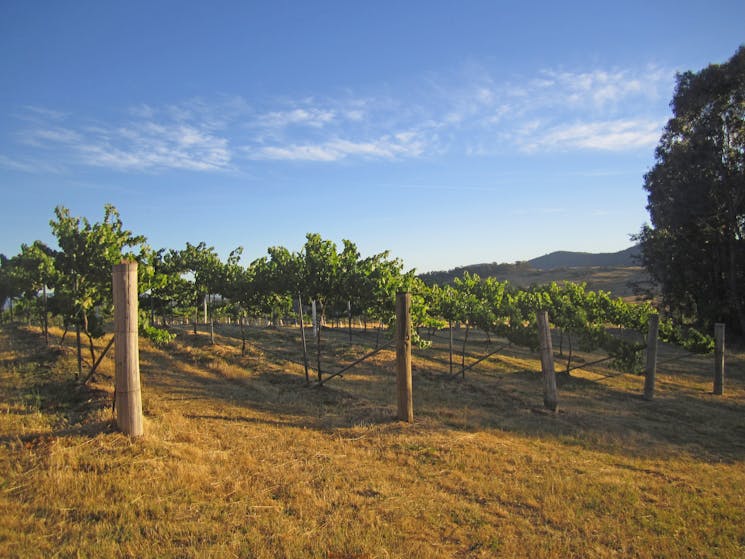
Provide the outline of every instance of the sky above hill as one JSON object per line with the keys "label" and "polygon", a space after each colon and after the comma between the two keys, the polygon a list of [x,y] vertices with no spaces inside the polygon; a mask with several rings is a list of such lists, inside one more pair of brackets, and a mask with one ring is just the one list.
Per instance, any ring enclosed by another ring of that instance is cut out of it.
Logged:
{"label": "sky above hill", "polygon": [[610,252],[626,248],[647,217],[643,177],[654,161],[654,149],[669,114],[676,73],[726,61],[745,40],[745,4],[742,0],[593,2],[443,1],[376,2],[2,2],[0,12],[0,252],[10,256],[37,238],[54,245],[48,223],[57,204],[93,221],[101,220],[105,202],[117,206],[126,227],[146,237],[153,248],[178,248],[205,240],[223,256],[240,244],[247,263],[275,244],[299,251],[308,232],[354,241],[365,255],[387,250],[421,272],[481,262],[526,260],[555,250]]}

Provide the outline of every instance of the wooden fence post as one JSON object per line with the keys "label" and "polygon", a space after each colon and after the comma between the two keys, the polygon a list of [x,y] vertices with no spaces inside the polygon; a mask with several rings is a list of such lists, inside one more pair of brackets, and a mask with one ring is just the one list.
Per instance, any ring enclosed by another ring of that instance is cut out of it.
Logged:
{"label": "wooden fence post", "polygon": [[316,360],[318,381],[319,385],[323,384],[321,364],[321,335],[323,308],[323,306],[319,301],[318,310],[315,301],[313,303],[314,331],[316,342]]}
{"label": "wooden fence post", "polygon": [[317,336],[317,327],[318,329],[317,314],[316,301],[312,299],[312,307],[311,305],[312,313],[313,335],[314,338],[318,337]]}
{"label": "wooden fence post", "polygon": [[397,372],[397,418],[402,421],[413,422],[412,370],[411,355],[411,322],[410,317],[411,297],[410,293],[398,293],[396,301],[397,336],[396,354]]}
{"label": "wooden fence post", "polygon": [[556,412],[558,408],[558,403],[556,379],[554,364],[552,344],[550,328],[547,311],[538,311],[536,315],[538,327],[542,370],[544,385],[544,406],[551,411]]}
{"label": "wooden fence post", "polygon": [[303,349],[303,359],[306,382],[307,386],[310,384],[309,373],[308,356],[306,339],[304,325],[304,316],[303,312],[302,299],[300,293],[298,293],[298,303],[300,319],[300,325],[301,337]]}
{"label": "wooden fence post", "polygon": [[725,324],[721,323],[715,323],[715,369],[713,387],[713,394],[718,395],[722,395],[724,386],[725,356],[724,358],[725,344]]}
{"label": "wooden fence post", "polygon": [[656,376],[657,350],[658,342],[659,314],[653,314],[649,316],[646,356],[646,361],[645,378],[643,398],[649,401],[653,400],[654,396]]}
{"label": "wooden fence post", "polygon": [[453,371],[453,326],[452,321],[449,321],[449,373],[452,377]]}
{"label": "wooden fence post", "polygon": [[143,435],[143,426],[139,366],[138,335],[138,309],[137,262],[123,262],[112,267],[115,332],[115,403],[117,415],[117,425],[125,434],[135,437]]}

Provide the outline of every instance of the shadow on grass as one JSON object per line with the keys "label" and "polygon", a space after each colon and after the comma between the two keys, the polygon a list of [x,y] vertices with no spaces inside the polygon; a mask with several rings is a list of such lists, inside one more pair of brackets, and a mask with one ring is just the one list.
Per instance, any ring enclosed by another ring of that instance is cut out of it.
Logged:
{"label": "shadow on grass", "polygon": [[[660,389],[657,398],[649,403],[640,397],[643,379],[639,376],[639,391],[619,389],[605,383],[572,376],[559,375],[559,413],[546,413],[542,406],[542,380],[540,374],[528,371],[483,375],[468,372],[465,380],[415,366],[414,379],[415,414],[420,427],[471,431],[497,429],[529,437],[629,456],[656,458],[674,454],[686,453],[712,463],[745,460],[745,408],[740,401],[687,390]],[[191,414],[190,418],[288,425],[297,428],[344,429],[362,425],[395,425],[395,378],[388,366],[383,370],[370,365],[350,372],[351,379],[337,379],[322,388],[308,388],[300,375],[282,371],[281,361],[272,367],[259,365],[242,380],[226,379],[214,370],[209,376],[191,377],[187,383],[153,377],[147,382],[155,382],[159,389],[174,390],[183,398],[202,397],[229,400],[232,404],[249,409],[262,415]],[[267,356],[270,366],[274,357]],[[636,377],[629,377],[632,386]],[[172,370],[180,369],[175,362]]]}
{"label": "shadow on grass", "polygon": [[19,435],[4,435],[0,436],[0,445],[7,445],[18,442],[31,446],[37,446],[45,443],[54,438],[82,438],[89,439],[95,437],[100,434],[117,432],[116,426],[114,420],[106,420],[87,423],[80,423],[64,428],[27,433]]}
{"label": "shadow on grass", "polygon": [[644,378],[639,379],[639,392],[620,390],[585,378],[565,377],[559,380],[559,412],[540,421],[506,421],[505,426],[508,430],[531,436],[550,436],[560,438],[563,443],[639,457],[659,457],[674,453],[686,453],[708,462],[735,462],[745,459],[745,407],[742,402],[702,393],[670,389],[658,390],[654,400],[646,401],[640,396]]}
{"label": "shadow on grass", "polygon": [[[603,382],[559,375],[559,412],[554,414],[543,411],[541,375],[531,371],[485,374],[468,373],[465,380],[432,370],[420,362],[414,373],[415,429],[423,431],[461,431],[500,430],[531,438],[627,456],[658,458],[683,452],[711,463],[745,460],[745,407],[739,399],[717,397],[692,390],[682,391],[662,387],[655,401],[647,402],[640,395],[643,379],[639,377],[639,391],[620,389]],[[157,400],[201,400],[231,404],[229,414],[221,406],[211,406],[184,415],[187,419],[244,422],[333,431],[365,426],[379,426],[385,430],[407,428],[395,420],[395,377],[389,355],[378,361],[364,364],[321,388],[306,385],[304,375],[287,369],[292,362],[267,354],[263,357],[239,357],[232,338],[214,349],[201,339],[195,346],[181,344],[166,350],[142,349],[143,392],[146,415],[157,415]],[[93,435],[113,429],[111,422],[86,427],[85,418],[111,402],[106,392],[76,389],[72,380],[60,381],[42,375],[29,386],[38,393],[41,409],[65,417],[68,424],[59,435]],[[246,373],[236,378],[229,376],[209,356],[220,351],[219,360]],[[158,395],[148,403],[148,390]],[[266,342],[271,343],[271,333],[266,333]]]}
{"label": "shadow on grass", "polygon": [[72,436],[89,437],[114,430],[113,422],[94,420],[101,410],[111,406],[111,397],[106,391],[87,385],[81,385],[71,372],[58,372],[58,360],[66,355],[66,348],[46,346],[40,334],[14,324],[2,326],[3,353],[10,351],[14,357],[0,359],[0,370],[4,371],[9,381],[2,389],[4,399],[19,403],[11,413],[21,416],[41,413],[48,417],[51,430],[17,434],[0,433],[0,444],[8,444],[15,441],[31,444],[52,437],[67,437]]}

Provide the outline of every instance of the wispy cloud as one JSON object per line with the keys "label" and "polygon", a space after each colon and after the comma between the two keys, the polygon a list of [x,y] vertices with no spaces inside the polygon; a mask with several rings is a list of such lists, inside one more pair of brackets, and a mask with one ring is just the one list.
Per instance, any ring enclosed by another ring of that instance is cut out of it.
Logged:
{"label": "wispy cloud", "polygon": [[532,81],[530,89],[541,97],[541,102],[573,108],[604,110],[612,110],[624,103],[647,102],[660,96],[672,81],[673,72],[654,67],[649,67],[639,71],[623,70],[597,70],[581,72],[546,70],[541,73],[541,77]]}
{"label": "wispy cloud", "polygon": [[59,127],[36,127],[36,128],[25,130],[19,136],[21,142],[31,146],[38,147],[60,144],[73,143],[80,140],[80,136],[76,131]]}
{"label": "wispy cloud", "polygon": [[257,124],[269,128],[282,128],[293,125],[301,125],[319,128],[332,122],[336,116],[334,111],[320,108],[297,108],[286,111],[274,111],[259,116]]}
{"label": "wispy cloud", "polygon": [[41,107],[33,105],[27,105],[23,107],[22,106],[23,112],[15,115],[18,117],[29,120],[40,119],[47,121],[51,120],[54,121],[60,121],[69,116],[69,113],[51,109],[46,107]]}
{"label": "wispy cloud", "polygon": [[24,159],[13,158],[0,154],[0,167],[12,171],[26,173],[32,173],[59,174],[65,171],[65,166],[53,164],[43,160],[23,158]]}
{"label": "wispy cloud", "polygon": [[[158,109],[145,105],[130,109],[128,118],[120,123],[85,122],[78,124],[77,128],[55,126],[53,122],[34,121],[35,125],[27,128],[19,133],[20,142],[30,147],[43,148],[47,154],[56,152],[64,155],[69,162],[90,166],[113,168],[119,170],[152,172],[167,169],[202,171],[226,170],[232,161],[228,138],[219,134],[223,124],[213,109],[209,111],[192,102],[182,105],[173,105]],[[45,111],[35,108],[33,112],[37,115],[44,115]]]}
{"label": "wispy cloud", "polygon": [[651,120],[615,120],[607,121],[566,124],[550,127],[544,130],[542,134],[530,134],[521,141],[521,147],[524,151],[533,152],[544,150],[559,151],[568,151],[578,149],[610,151],[622,151],[641,148],[651,148],[656,144],[659,138],[663,122]]}
{"label": "wispy cloud", "polygon": [[[461,75],[426,75],[409,87],[385,87],[384,92],[347,92],[336,97],[248,100],[236,95],[209,99],[197,98],[166,105],[144,104],[121,108],[118,117],[104,119],[95,115],[83,117],[52,108],[25,106],[17,116],[23,125],[13,133],[19,153],[8,152],[0,166],[39,172],[71,165],[105,167],[130,172],[158,172],[170,169],[209,172],[244,169],[260,161],[335,162],[345,160],[400,160],[431,157],[446,154],[467,157],[487,157],[519,152],[536,155],[544,152],[571,151],[618,151],[648,149],[656,144],[667,113],[667,100],[672,89],[673,73],[659,68],[570,70],[549,68],[530,76],[503,77],[473,64]],[[38,167],[22,163],[41,158],[42,153],[52,164]]]}
{"label": "wispy cloud", "polygon": [[336,139],[319,144],[309,144],[282,146],[267,146],[254,150],[246,148],[247,156],[253,159],[298,161],[336,161],[352,157],[360,157],[370,159],[394,159],[416,157],[421,156],[428,145],[428,141],[415,132],[403,132],[391,136],[387,135],[373,141],[359,142],[342,139]]}
{"label": "wispy cloud", "polygon": [[98,137],[88,138],[85,143],[80,143],[74,146],[85,164],[102,167],[110,167],[122,170],[136,170],[140,171],[166,169],[174,169],[204,171],[225,169],[230,164],[231,156],[228,146],[228,140],[211,134],[191,126],[175,124],[166,125],[147,122],[127,128],[116,129],[113,138]]}
{"label": "wispy cloud", "polygon": [[618,151],[648,148],[656,143],[666,116],[666,100],[671,92],[674,73],[654,66],[637,70],[596,70],[579,72],[544,70],[536,76],[497,81],[490,77],[486,70],[480,73],[472,68],[470,77],[449,88],[441,85],[439,92],[444,103],[453,109],[440,111],[440,126],[449,130],[467,155],[485,157],[517,150],[534,154],[546,150],[591,150]]}

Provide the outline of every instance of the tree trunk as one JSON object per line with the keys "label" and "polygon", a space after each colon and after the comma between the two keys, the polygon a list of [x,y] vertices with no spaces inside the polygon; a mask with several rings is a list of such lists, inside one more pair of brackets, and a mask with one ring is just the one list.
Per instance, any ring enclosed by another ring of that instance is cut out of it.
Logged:
{"label": "tree trunk", "polygon": [[449,372],[451,376],[453,373],[453,326],[452,321],[449,321]]}
{"label": "tree trunk", "polygon": [[352,316],[351,305],[351,301],[348,301],[348,323],[349,341],[350,345],[352,342]]}
{"label": "tree trunk", "polygon": [[46,284],[43,284],[43,327],[44,331],[45,345],[49,346],[48,318],[47,299],[47,295]]}
{"label": "tree trunk", "polygon": [[82,352],[81,345],[80,324],[76,322],[76,337],[77,359],[77,363],[78,375],[82,373]]}
{"label": "tree trunk", "polygon": [[[739,325],[741,336],[745,336],[745,313],[743,309],[742,302],[739,292],[737,278],[737,257],[736,253],[737,245],[737,240],[734,238],[735,232],[734,230],[728,235],[728,250],[729,254],[728,263],[728,267],[729,271],[728,276],[730,302],[736,313],[736,318]],[[734,208],[730,208],[730,213],[734,213]]]}
{"label": "tree trunk", "polygon": [[246,343],[246,332],[244,322],[244,318],[240,316],[239,320],[241,335],[242,346],[241,347],[241,355],[243,356],[245,355]]}
{"label": "tree trunk", "polygon": [[647,339],[645,377],[643,399],[651,401],[654,397],[656,374],[658,339],[659,315],[655,314],[649,316],[648,334]]}
{"label": "tree trunk", "polygon": [[89,349],[91,356],[91,366],[95,363],[96,359],[95,358],[94,347],[92,337],[89,331],[89,326],[88,321],[87,312],[83,311],[83,330],[88,338],[89,342]]}
{"label": "tree trunk", "polygon": [[463,344],[462,349],[462,367],[461,374],[462,378],[465,378],[465,361],[466,347],[469,335],[470,327],[470,322],[467,322],[465,332]]}
{"label": "tree trunk", "polygon": [[86,336],[88,337],[89,345],[89,350],[91,357],[91,365],[95,364],[96,362],[93,339],[90,333],[86,331]]}
{"label": "tree trunk", "polygon": [[313,337],[317,337],[317,326],[318,322],[317,313],[317,304],[315,300],[312,300],[311,307],[312,315]]}
{"label": "tree trunk", "polygon": [[310,384],[309,373],[308,356],[306,339],[304,325],[304,317],[303,312],[302,299],[300,294],[298,294],[298,303],[300,322],[301,337],[303,349],[303,358],[304,368],[305,372],[306,384]]}
{"label": "tree trunk", "polygon": [[322,320],[323,310],[323,306],[321,303],[321,309],[318,315],[318,322],[316,332],[316,347],[317,369],[318,380],[319,384],[322,384],[321,354],[321,330],[323,319]]}

